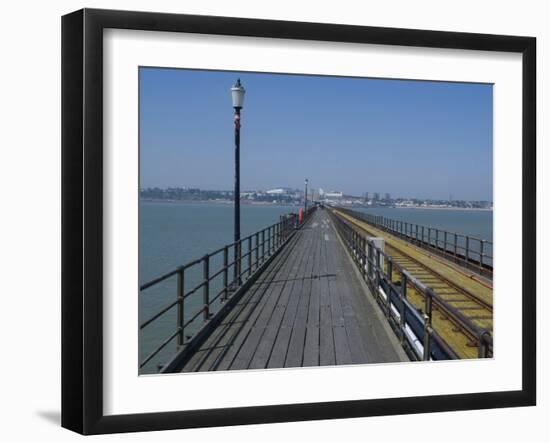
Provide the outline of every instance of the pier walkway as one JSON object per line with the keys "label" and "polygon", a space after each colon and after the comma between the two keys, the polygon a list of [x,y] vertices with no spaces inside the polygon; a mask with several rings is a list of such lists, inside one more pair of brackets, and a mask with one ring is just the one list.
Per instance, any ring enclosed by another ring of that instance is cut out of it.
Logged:
{"label": "pier walkway", "polygon": [[407,357],[373,298],[367,295],[367,288],[338,237],[326,210],[321,209],[314,212],[307,222],[295,234],[219,324],[214,328],[201,346],[177,369],[184,372],[197,371],[256,369],[406,361]]}

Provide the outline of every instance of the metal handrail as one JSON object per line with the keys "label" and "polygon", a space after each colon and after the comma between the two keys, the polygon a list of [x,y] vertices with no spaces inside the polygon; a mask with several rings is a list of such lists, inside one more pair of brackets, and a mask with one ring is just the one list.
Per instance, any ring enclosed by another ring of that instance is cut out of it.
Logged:
{"label": "metal handrail", "polygon": [[[359,268],[361,274],[371,289],[377,301],[382,307],[389,322],[396,333],[405,349],[411,357],[420,360],[458,359],[458,355],[452,348],[432,327],[432,307],[436,305],[444,308],[447,315],[466,329],[468,333],[478,341],[478,358],[490,358],[493,352],[492,337],[489,331],[481,328],[475,324],[454,307],[450,305],[439,295],[396,263],[392,257],[376,246],[373,241],[362,235],[352,227],[350,223],[329,211],[330,215],[339,234],[351,255],[354,262]],[[424,297],[425,305],[422,314],[407,300],[407,290],[408,286],[412,287]],[[393,283],[393,272],[400,274],[400,287]],[[381,264],[383,258],[387,262],[386,269]]]}
{"label": "metal handrail", "polygon": [[[159,277],[140,285],[140,293],[177,275],[177,290],[176,299],[162,308],[152,316],[138,325],[141,332],[145,328],[171,310],[177,307],[176,331],[172,334],[158,346],[144,359],[139,364],[140,369],[144,366],[176,337],[178,348],[185,347],[194,336],[186,336],[185,331],[202,313],[205,323],[212,317],[213,303],[221,299],[222,304],[229,300],[232,294],[254,274],[267,259],[275,254],[282,247],[293,231],[301,226],[297,214],[293,213],[280,217],[280,221],[235,242],[226,245],[197,259],[191,261]],[[203,302],[201,308],[186,321],[184,320],[185,306],[185,300],[197,292],[202,289]],[[202,279],[191,290],[185,291],[186,271],[202,264]],[[222,266],[214,272],[210,272],[211,258],[222,254]],[[221,276],[223,280],[221,289],[211,296],[211,282]],[[317,207],[311,206],[306,212],[302,222],[302,226]],[[236,258],[229,262],[230,250],[237,251]],[[236,267],[241,272],[230,273],[230,269]]]}
{"label": "metal handrail", "polygon": [[430,226],[416,224],[393,219],[382,216],[360,212],[338,206],[336,209],[382,230],[402,238],[421,247],[428,249],[435,253],[462,265],[467,268],[489,278],[493,276],[493,242],[466,234],[453,232]]}

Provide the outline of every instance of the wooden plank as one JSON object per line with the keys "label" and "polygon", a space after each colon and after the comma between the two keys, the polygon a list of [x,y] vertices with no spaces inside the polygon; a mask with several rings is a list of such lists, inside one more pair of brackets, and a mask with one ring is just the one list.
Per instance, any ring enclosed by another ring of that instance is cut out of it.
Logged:
{"label": "wooden plank", "polygon": [[[311,260],[310,254],[305,254],[304,259],[300,262],[300,266],[295,271],[295,281],[290,294],[288,304],[283,317],[279,331],[277,335],[267,367],[270,368],[280,368],[284,367],[285,362],[287,355],[290,341],[296,317],[304,283],[303,274],[303,269],[305,269],[309,260]],[[308,252],[312,242],[311,236],[305,234],[304,242],[302,246]]]}
{"label": "wooden plank", "polygon": [[[235,341],[233,349],[229,351],[219,366],[218,370],[229,369],[239,369],[244,367],[248,357],[252,355],[253,351],[257,345],[260,338],[264,331],[256,330],[253,335],[250,335],[251,331],[241,334]],[[286,266],[280,270],[274,280],[275,282],[283,280],[284,281],[288,280],[289,275],[297,275],[295,271],[299,272],[299,268],[295,270],[292,262],[287,261]],[[304,243],[307,239],[308,230],[302,229],[297,234],[298,240],[294,246],[292,252],[295,255],[299,251],[304,248]],[[258,312],[249,319],[247,327],[252,328],[259,314]],[[250,339],[249,344],[242,350],[243,344]],[[239,363],[233,364],[233,363],[237,358]],[[245,354],[238,356],[243,351]]]}
{"label": "wooden plank", "polygon": [[382,323],[387,321],[379,317],[377,304],[372,295],[365,293],[361,282],[352,266],[345,266],[346,263],[350,263],[349,257],[342,255],[340,259],[335,254],[336,260],[343,260],[338,265],[341,269],[339,275],[348,287],[341,291],[345,327],[353,363],[359,364],[381,362],[400,361],[404,356],[397,353],[399,347],[394,336],[391,340],[388,334],[394,334]]}
{"label": "wooden plank", "polygon": [[349,346],[348,339],[345,327],[341,326],[342,327],[335,326],[333,329],[335,348],[336,364],[338,365],[351,364],[352,362],[351,352]]}
{"label": "wooden plank", "polygon": [[320,365],[336,365],[333,330],[332,325],[332,315],[328,274],[334,273],[334,269],[329,267],[328,250],[328,244],[334,241],[331,230],[327,228],[328,224],[324,222],[323,230],[328,239],[324,241],[322,245],[322,260],[325,277],[321,278],[319,283],[320,291]]}
{"label": "wooden plank", "polygon": [[261,296],[262,289],[266,284],[262,285],[270,275],[269,269],[265,271],[265,275],[262,282],[256,282],[240,301],[235,306],[224,320],[212,333],[208,339],[186,364],[182,369],[182,372],[188,372],[202,370],[210,370],[210,366],[205,364],[206,360],[222,352],[223,347],[227,345],[231,340],[232,333],[236,332],[239,319],[242,315],[252,309]]}
{"label": "wooden plank", "polygon": [[323,244],[325,241],[321,222],[319,227],[314,234],[315,242],[313,250],[314,254],[313,267],[312,271],[311,292],[308,313],[303,361],[303,366],[318,366],[320,362],[320,278],[324,271],[322,252]]}
{"label": "wooden plank", "polygon": [[[275,332],[273,339],[276,337],[276,329],[273,327],[269,329],[270,322],[277,326],[284,310],[279,304],[281,297],[286,297],[285,287],[293,287],[294,278],[289,278],[294,264],[300,257],[300,251],[293,254],[277,274],[270,293],[265,298],[265,304],[255,321],[250,332],[245,340],[231,365],[231,369],[238,369],[255,368],[253,369],[265,368],[271,349],[270,345],[272,341],[268,339],[263,341],[263,346],[259,347],[266,332],[266,331]],[[254,361],[254,357],[258,351],[258,347],[260,352],[257,359]]]}
{"label": "wooden plank", "polygon": [[[225,354],[219,363],[217,370],[223,370],[241,368],[244,362],[240,362],[236,367],[233,367],[233,362],[239,354],[243,345],[247,339],[256,320],[260,314],[264,305],[258,307],[246,320],[243,330],[233,341],[231,349],[227,350]],[[280,273],[282,269],[288,269],[289,263],[288,258],[276,271],[272,280],[277,281],[280,277]],[[297,235],[298,240],[293,246],[292,251],[289,251],[290,254],[295,254],[295,250],[301,242],[302,233],[300,231]],[[266,287],[266,294],[272,294],[273,288]],[[267,300],[268,296],[264,297],[264,302]],[[258,333],[259,331],[254,332]]]}
{"label": "wooden plank", "polygon": [[266,327],[264,334],[259,343],[249,367],[255,369],[266,368],[273,350],[277,336],[281,328],[281,324],[288,306],[290,297],[295,284],[297,284],[296,276],[299,268],[307,257],[307,250],[303,247],[296,255],[296,259],[293,264],[292,269],[288,276],[289,278],[286,283],[276,306],[273,314]]}
{"label": "wooden plank", "polygon": [[313,228],[308,231],[308,235],[313,239],[310,248],[310,255],[303,272],[304,281],[293,326],[284,367],[300,367],[303,363],[304,350],[306,335],[307,323],[311,291],[312,281],[311,277],[313,273],[315,257],[315,244],[318,239],[314,233],[318,230],[319,224],[317,228]]}
{"label": "wooden plank", "polygon": [[235,337],[242,329],[246,323],[246,319],[255,308],[261,298],[269,287],[269,283],[274,279],[278,271],[285,263],[298,239],[291,239],[291,242],[264,272],[243,299],[233,308],[233,312],[228,317],[216,330],[205,344],[202,350],[196,354],[184,368],[183,371],[210,370],[214,370],[216,364],[222,355],[227,352],[227,348],[233,345]]}

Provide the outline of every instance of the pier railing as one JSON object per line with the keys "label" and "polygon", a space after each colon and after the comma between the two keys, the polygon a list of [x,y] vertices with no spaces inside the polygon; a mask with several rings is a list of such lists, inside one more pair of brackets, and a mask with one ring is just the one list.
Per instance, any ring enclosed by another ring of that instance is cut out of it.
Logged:
{"label": "pier railing", "polygon": [[465,234],[447,231],[439,228],[401,221],[381,216],[338,207],[338,210],[363,221],[375,227],[435,253],[457,263],[466,268],[492,279],[493,271],[493,242]]}
{"label": "pier railing", "polygon": [[[268,260],[277,253],[300,225],[298,215],[293,213],[279,217],[280,221],[235,242],[227,245],[183,265],[140,286],[140,296],[149,289],[165,283],[171,279],[176,279],[176,289],[173,300],[139,325],[140,333],[170,312],[176,311],[176,327],[164,338],[158,344],[139,364],[140,369],[146,365],[165,348],[176,340],[177,348],[176,352],[187,346],[202,328],[197,328],[189,334],[189,329],[193,323],[202,319],[204,323],[208,322],[220,308],[230,301],[234,294],[253,277]],[[313,205],[304,215],[302,225],[315,209]],[[194,284],[189,287],[189,280]],[[193,312],[186,311],[194,308]],[[192,278],[188,278],[192,274]]]}
{"label": "pier railing", "polygon": [[[363,277],[372,291],[376,300],[383,310],[390,324],[410,357],[417,360],[438,360],[457,359],[458,355],[432,327],[433,304],[445,310],[445,314],[466,329],[468,334],[478,342],[478,358],[492,357],[493,345],[490,332],[475,325],[459,311],[440,297],[440,296],[393,261],[391,257],[375,245],[373,241],[359,233],[346,221],[329,211],[339,234]],[[407,287],[412,287],[423,296],[425,303],[421,313],[407,300]],[[393,282],[396,272],[399,277],[399,282]]]}

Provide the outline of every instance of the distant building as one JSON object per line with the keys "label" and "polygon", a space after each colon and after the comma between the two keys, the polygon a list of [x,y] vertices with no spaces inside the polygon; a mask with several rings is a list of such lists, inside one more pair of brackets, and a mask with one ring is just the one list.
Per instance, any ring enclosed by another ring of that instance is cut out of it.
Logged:
{"label": "distant building", "polygon": [[380,194],[378,192],[374,192],[373,195],[373,201],[379,201],[380,199]]}
{"label": "distant building", "polygon": [[390,193],[385,193],[384,199],[387,201],[389,201],[391,198]]}
{"label": "distant building", "polygon": [[278,188],[276,189],[267,190],[266,193],[266,194],[271,195],[281,195],[286,193],[284,189],[282,188]]}
{"label": "distant building", "polygon": [[339,191],[332,191],[324,193],[324,198],[329,199],[340,199],[343,197],[343,193]]}

